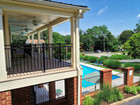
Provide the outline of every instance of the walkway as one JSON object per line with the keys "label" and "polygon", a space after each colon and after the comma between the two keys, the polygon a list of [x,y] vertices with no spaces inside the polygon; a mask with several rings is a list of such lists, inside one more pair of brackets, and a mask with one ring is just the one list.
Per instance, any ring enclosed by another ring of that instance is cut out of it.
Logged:
{"label": "walkway", "polygon": [[132,100],[126,103],[120,104],[123,105],[140,105],[140,98],[138,98],[133,100]]}
{"label": "walkway", "polygon": [[131,60],[118,60],[121,62],[140,62],[140,59],[133,59]]}

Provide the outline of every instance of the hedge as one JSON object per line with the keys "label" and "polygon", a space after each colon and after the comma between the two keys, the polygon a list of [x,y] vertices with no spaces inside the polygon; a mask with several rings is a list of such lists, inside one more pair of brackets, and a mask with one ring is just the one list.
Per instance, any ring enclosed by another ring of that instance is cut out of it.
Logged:
{"label": "hedge", "polygon": [[132,59],[134,58],[127,55],[121,55],[115,54],[117,55],[113,55],[109,57],[109,59],[116,60],[121,60],[128,59]]}
{"label": "hedge", "polygon": [[105,60],[103,63],[104,65],[108,67],[113,69],[117,69],[121,67],[121,62],[112,60]]}
{"label": "hedge", "polygon": [[134,71],[140,71],[140,65],[135,64],[127,62],[128,63],[124,63],[122,66],[123,68],[128,67],[134,67]]}

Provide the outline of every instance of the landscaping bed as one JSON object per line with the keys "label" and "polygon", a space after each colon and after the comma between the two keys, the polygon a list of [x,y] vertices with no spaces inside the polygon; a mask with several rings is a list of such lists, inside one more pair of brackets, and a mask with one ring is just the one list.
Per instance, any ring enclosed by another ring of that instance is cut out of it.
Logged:
{"label": "landscaping bed", "polygon": [[86,96],[84,102],[83,100],[83,105],[109,105],[115,102],[117,102],[121,100],[127,99],[127,98],[135,96],[139,94],[140,94],[140,86],[132,86],[130,87],[126,86],[123,90],[125,91],[121,92],[119,89],[115,88],[110,88],[109,85],[104,85],[104,86],[103,90],[102,90],[95,95],[94,97]]}

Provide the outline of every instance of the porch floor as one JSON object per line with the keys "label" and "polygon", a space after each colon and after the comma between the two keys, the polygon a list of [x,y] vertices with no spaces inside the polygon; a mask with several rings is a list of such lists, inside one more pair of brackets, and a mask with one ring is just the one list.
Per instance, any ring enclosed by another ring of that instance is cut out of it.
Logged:
{"label": "porch floor", "polygon": [[14,57],[16,58],[12,59],[12,63],[10,68],[7,68],[8,77],[18,76],[22,75],[35,74],[42,73],[48,71],[49,69],[53,69],[60,70],[57,68],[66,68],[64,67],[70,68],[71,64],[70,61],[62,60],[61,63],[58,59],[52,58],[48,58],[48,57],[46,54],[44,58],[43,54],[33,53],[32,56],[27,55],[23,57]]}

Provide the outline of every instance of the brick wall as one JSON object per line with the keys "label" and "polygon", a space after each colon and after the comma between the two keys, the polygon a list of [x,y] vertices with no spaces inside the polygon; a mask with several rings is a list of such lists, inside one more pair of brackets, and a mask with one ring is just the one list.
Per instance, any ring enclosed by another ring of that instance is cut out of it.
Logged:
{"label": "brick wall", "polygon": [[12,105],[31,105],[31,87],[23,87],[25,88],[16,89],[11,91],[12,97]]}
{"label": "brick wall", "polygon": [[128,68],[124,68],[124,84],[130,86],[134,85],[133,84],[134,71],[134,67],[126,67]]}
{"label": "brick wall", "polygon": [[[78,81],[77,77],[73,77],[75,78],[70,78],[65,80],[66,92],[66,96],[68,103],[68,105],[74,105],[72,104],[77,105],[77,96],[78,92],[77,94],[78,86]],[[80,102],[81,100],[81,105],[82,105],[82,84],[81,86],[81,91],[80,89],[81,95],[81,96],[80,100],[81,98]],[[81,77],[81,84],[82,82],[82,75]]]}
{"label": "brick wall", "polygon": [[100,82],[101,86],[100,84],[101,87],[101,89],[104,84],[109,84],[111,87],[112,83],[112,70],[110,69],[102,69],[104,70],[100,70]]}
{"label": "brick wall", "polygon": [[0,95],[0,105],[12,105],[11,100],[11,91],[6,91],[8,92],[1,92]]}

